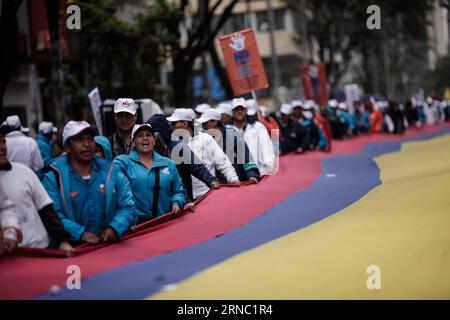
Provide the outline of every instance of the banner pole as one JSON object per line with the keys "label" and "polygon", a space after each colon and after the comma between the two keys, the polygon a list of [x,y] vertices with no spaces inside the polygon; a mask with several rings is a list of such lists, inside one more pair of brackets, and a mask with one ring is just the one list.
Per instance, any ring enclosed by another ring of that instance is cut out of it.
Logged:
{"label": "banner pole", "polygon": [[257,103],[257,98],[256,93],[253,89],[251,92],[253,100],[254,99]]}

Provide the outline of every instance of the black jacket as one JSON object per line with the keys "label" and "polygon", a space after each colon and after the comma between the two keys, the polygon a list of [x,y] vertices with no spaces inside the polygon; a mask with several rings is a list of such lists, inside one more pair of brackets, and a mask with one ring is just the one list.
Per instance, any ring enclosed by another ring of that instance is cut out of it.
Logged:
{"label": "black jacket", "polygon": [[[163,115],[155,115],[146,121],[151,125],[155,132],[156,138],[155,151],[164,156],[171,158],[173,149],[178,145],[181,151],[179,155],[182,159],[181,163],[173,159],[176,165],[179,174],[181,178],[188,197],[188,202],[192,201],[193,197],[192,186],[192,176],[196,177],[210,187],[212,182],[218,181],[208,170],[195,155],[186,143],[182,141],[171,141],[171,132],[169,124]],[[189,154],[183,154],[183,150],[189,152]]]}
{"label": "black jacket", "polygon": [[113,158],[117,157],[117,156],[125,154],[128,155],[131,150],[131,145],[127,146],[122,139],[118,132],[116,132],[113,134],[108,138],[111,144],[112,150],[112,154]]}
{"label": "black jacket", "polygon": [[319,129],[317,125],[314,120],[315,119],[303,119],[300,124],[302,126],[304,134],[302,141],[302,148],[305,150],[309,150],[311,145],[313,148],[317,147],[319,145],[320,135]]}
{"label": "black jacket", "polygon": [[307,144],[305,144],[305,130],[298,122],[290,119],[287,125],[285,125],[280,120],[279,125],[281,133],[280,145],[281,153],[284,154],[292,152],[296,150],[301,147],[305,150],[307,149]]}

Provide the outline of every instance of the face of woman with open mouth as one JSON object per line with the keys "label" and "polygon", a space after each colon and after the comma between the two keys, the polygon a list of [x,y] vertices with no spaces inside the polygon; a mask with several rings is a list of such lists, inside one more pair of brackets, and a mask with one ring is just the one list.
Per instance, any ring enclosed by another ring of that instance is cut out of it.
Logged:
{"label": "face of woman with open mouth", "polygon": [[135,146],[138,153],[149,153],[153,152],[155,141],[154,134],[148,129],[142,129],[141,131],[137,133],[135,138],[134,141]]}

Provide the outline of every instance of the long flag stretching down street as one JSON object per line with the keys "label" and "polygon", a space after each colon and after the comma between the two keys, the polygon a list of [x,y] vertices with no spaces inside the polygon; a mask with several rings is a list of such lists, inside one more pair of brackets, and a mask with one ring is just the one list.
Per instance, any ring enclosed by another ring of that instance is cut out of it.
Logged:
{"label": "long flag stretching down street", "polygon": [[[121,242],[72,258],[40,257],[21,255],[0,257],[0,298],[27,299],[33,298],[58,299],[124,298],[139,299],[162,292],[169,285],[181,283],[180,291],[174,291],[178,298],[186,297],[184,289],[198,284],[188,282],[185,286],[182,281],[217,265],[219,272],[231,272],[228,266],[222,271],[221,262],[247,252],[251,253],[254,248],[270,243],[281,244],[276,250],[291,250],[293,243],[282,241],[283,237],[294,232],[299,232],[299,237],[304,237],[302,232],[306,227],[332,223],[335,213],[351,208],[389,180],[383,173],[390,168],[375,160],[381,155],[399,151],[403,142],[422,139],[450,133],[449,125],[441,125],[409,130],[402,136],[376,134],[358,137],[350,141],[336,141],[332,153],[311,152],[301,156],[291,155],[280,158],[280,173],[268,177],[258,184],[237,188],[225,188],[212,192],[197,206],[196,211],[153,227],[148,232]],[[82,273],[81,290],[71,290],[66,287],[68,267],[76,265]],[[448,158],[440,154],[442,164],[431,171],[425,165],[431,162],[421,158],[416,159],[423,167],[421,175],[444,174]],[[311,242],[299,243],[302,254],[315,259],[322,248],[312,237]],[[447,140],[439,140],[422,150],[425,154],[441,148],[445,151],[449,148]],[[430,281],[430,286],[434,286],[441,291],[428,290],[427,297],[443,297],[446,289]],[[448,256],[442,256],[444,265],[429,272],[435,272],[434,280],[444,276],[440,270],[449,263]],[[360,215],[352,213],[352,219],[344,221],[342,227],[350,226],[360,219]],[[236,292],[246,292],[246,281],[233,285]],[[356,234],[348,233],[346,237],[354,244],[359,241]],[[444,225],[450,221],[449,215],[440,215],[439,220]],[[333,255],[346,256],[354,253],[345,251],[337,252],[332,250]],[[48,291],[56,286],[62,288],[56,296]],[[203,297],[208,296],[209,292],[199,290],[196,294]],[[446,190],[444,185],[430,194],[439,195],[439,190]],[[412,179],[407,171],[399,179]],[[321,279],[313,277],[308,284],[312,285]],[[282,267],[274,264],[273,275]],[[393,274],[389,277],[401,279],[401,274]],[[439,254],[445,248],[437,247],[435,253]],[[421,150],[416,148],[411,154],[419,154]],[[380,259],[384,259],[383,251],[378,251]],[[320,298],[320,291],[310,291],[315,293]],[[376,213],[367,218],[376,219]],[[274,289],[272,298],[278,298]],[[292,299],[298,297],[293,290]],[[352,295],[358,297],[358,291],[354,291]],[[436,236],[448,237],[448,233]]]}

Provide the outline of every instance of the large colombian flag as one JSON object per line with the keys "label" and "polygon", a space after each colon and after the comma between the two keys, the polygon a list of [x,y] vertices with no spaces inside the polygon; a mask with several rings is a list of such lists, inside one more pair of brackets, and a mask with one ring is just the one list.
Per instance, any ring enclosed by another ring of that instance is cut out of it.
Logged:
{"label": "large colombian flag", "polygon": [[[151,228],[122,242],[70,258],[21,254],[0,258],[0,298],[37,299],[355,299],[385,299],[450,298],[450,196],[450,125],[409,130],[402,137],[375,134],[335,143],[331,154],[311,152],[301,156],[289,155],[280,159],[280,169],[277,175],[268,177],[259,184],[236,188],[225,188],[212,192],[197,206],[195,211]],[[80,291],[66,289],[67,268],[72,265],[80,266],[82,279]],[[63,289],[56,295],[49,294],[49,289],[56,285]]]}

